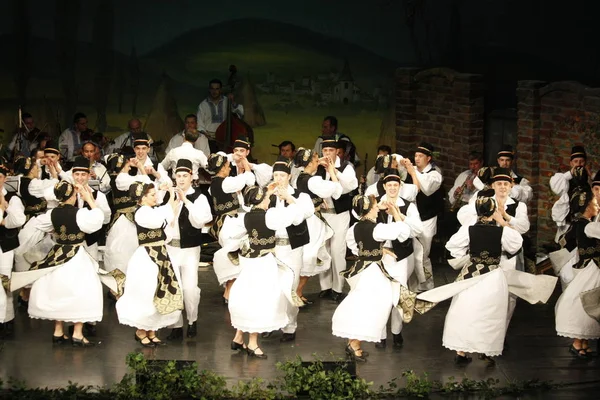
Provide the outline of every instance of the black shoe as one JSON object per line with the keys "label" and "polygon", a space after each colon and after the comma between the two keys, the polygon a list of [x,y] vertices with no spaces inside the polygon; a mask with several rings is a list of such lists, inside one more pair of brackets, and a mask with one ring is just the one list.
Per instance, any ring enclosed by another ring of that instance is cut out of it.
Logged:
{"label": "black shoe", "polygon": [[273,332],[274,331],[269,331],[271,332],[265,332],[261,333],[261,337],[264,338],[268,338],[272,336]]}
{"label": "black shoe", "polygon": [[294,333],[283,333],[282,337],[280,338],[280,342],[285,342],[294,341],[296,337],[295,331]]}
{"label": "black shoe", "polygon": [[53,335],[52,339],[52,343],[55,344],[62,344],[68,341],[69,339],[70,338],[66,335],[64,334],[61,336],[55,336]]}
{"label": "black shoe", "polygon": [[465,365],[471,362],[472,360],[472,358],[468,356],[467,355],[463,356],[457,354],[455,357],[455,364],[458,365]]}
{"label": "black shoe", "polygon": [[190,338],[196,337],[197,333],[197,324],[196,322],[192,322],[194,323],[188,325],[188,327],[186,335],[189,339]]}
{"label": "black shoe", "polygon": [[403,337],[401,333],[397,334],[393,334],[393,341],[394,347],[399,348],[403,347]]}
{"label": "black shoe", "polygon": [[148,338],[152,344],[153,344],[156,346],[165,346],[166,344],[166,343],[162,341],[156,336],[155,336],[151,338],[148,335]]}
{"label": "black shoe", "polygon": [[228,299],[227,299],[224,297],[222,297],[222,300],[224,305],[228,305]]}
{"label": "black shoe", "polygon": [[14,320],[4,323],[0,323],[0,339],[3,339],[8,338],[13,336],[14,332]]}
{"label": "black shoe", "polygon": [[365,362],[367,361],[366,356],[363,351],[361,355],[359,355],[355,353],[361,349],[355,350],[349,345],[347,345],[345,351],[348,357],[352,360],[360,362]]}
{"label": "black shoe", "polygon": [[28,308],[28,301],[23,299],[21,296],[18,296],[18,302],[17,302],[19,307],[22,307],[26,309]]}
{"label": "black shoe", "polygon": [[302,302],[303,300],[304,305],[313,305],[314,303],[314,302],[309,300],[304,297],[301,297]]}
{"label": "black shoe", "polygon": [[84,337],[81,339],[71,338],[71,340],[73,347],[92,347],[96,345],[96,343],[88,340]]}
{"label": "black shoe", "polygon": [[385,349],[387,347],[387,343],[386,339],[383,339],[381,340],[375,344],[375,347],[381,349]]}
{"label": "black shoe", "polygon": [[337,302],[339,301],[341,294],[342,293],[337,292],[332,290],[330,298],[334,301]]}
{"label": "black shoe", "polygon": [[83,329],[84,335],[85,336],[95,337],[97,333],[96,325],[89,323],[84,323]]}
{"label": "black shoe", "polygon": [[489,365],[487,366],[491,366],[495,365],[495,360],[494,360],[490,357],[484,354],[479,354],[478,359],[484,361]]}
{"label": "black shoe", "polygon": [[241,343],[241,344],[234,341],[232,341],[231,344],[231,350],[237,351],[238,350],[246,350],[246,345],[243,343]]}
{"label": "black shoe", "polygon": [[258,347],[254,349],[247,348],[247,352],[249,356],[254,357],[261,359],[267,359],[267,355],[263,353],[264,354],[258,354],[257,355],[256,350],[260,349],[260,347]]}
{"label": "black shoe", "polygon": [[569,349],[569,352],[579,358],[587,358],[588,356],[588,355],[585,349],[582,348],[578,349],[573,346],[575,345],[571,345]]}
{"label": "black shoe", "polygon": [[173,328],[171,332],[167,337],[167,340],[182,340],[183,338],[183,328]]}
{"label": "black shoe", "polygon": [[332,294],[332,289],[325,289],[327,290],[322,290],[319,294],[319,298],[331,298]]}

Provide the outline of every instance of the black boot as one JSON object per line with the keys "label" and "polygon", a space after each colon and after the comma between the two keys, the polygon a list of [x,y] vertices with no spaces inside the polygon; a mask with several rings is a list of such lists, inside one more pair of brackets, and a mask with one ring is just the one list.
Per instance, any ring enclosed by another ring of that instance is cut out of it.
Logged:
{"label": "black boot", "polygon": [[190,324],[189,323],[186,336],[189,338],[191,338],[196,337],[197,333],[197,324],[198,323],[194,322]]}
{"label": "black boot", "polygon": [[283,333],[282,337],[280,338],[280,342],[283,342],[294,341],[296,337],[295,331],[294,333]]}
{"label": "black boot", "polygon": [[96,325],[89,323],[84,323],[83,330],[84,336],[88,337],[95,337],[97,333]]}
{"label": "black boot", "polygon": [[397,334],[393,334],[393,341],[394,347],[399,348],[403,346],[403,338],[401,333]]}
{"label": "black boot", "polygon": [[376,349],[377,348],[384,349],[387,347],[387,343],[386,339],[381,339],[380,341],[375,344]]}
{"label": "black boot", "polygon": [[167,340],[182,340],[183,338],[183,328],[173,328],[171,332],[167,337]]}

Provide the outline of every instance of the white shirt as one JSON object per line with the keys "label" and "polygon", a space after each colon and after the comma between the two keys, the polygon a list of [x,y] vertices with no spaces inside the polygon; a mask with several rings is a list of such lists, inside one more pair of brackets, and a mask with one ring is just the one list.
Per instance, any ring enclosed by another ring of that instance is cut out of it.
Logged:
{"label": "white shirt", "polygon": [[161,164],[165,170],[171,169],[173,176],[174,176],[178,160],[182,159],[186,159],[192,162],[192,171],[193,179],[198,179],[198,170],[200,167],[205,168],[207,167],[207,156],[201,150],[197,150],[191,143],[186,141],[181,146],[174,148],[167,153]]}
{"label": "white shirt", "polygon": [[[410,234],[410,229],[407,224],[400,222],[394,222],[386,224],[382,223],[377,223],[373,232],[373,239],[379,242],[385,242],[398,239],[401,243],[402,242],[408,239]],[[346,244],[353,254],[358,255],[358,246],[355,239],[354,232],[355,224],[349,228],[346,234]]]}
{"label": "white shirt", "polygon": [[[133,147],[133,140],[131,132],[126,132],[113,139],[114,143],[109,145],[106,150],[106,154],[112,154],[110,153],[118,152],[121,148],[125,146],[129,146]],[[151,143],[153,138],[149,135],[147,135],[148,139]],[[153,151],[153,148],[150,149]]]}
{"label": "white shirt", "polygon": [[[13,196],[8,203],[8,206],[6,210],[6,217],[3,216],[3,213],[0,213],[0,222],[4,221],[4,227],[7,229],[11,229],[18,228],[24,225],[26,221],[26,217],[24,213],[25,209],[24,205],[21,199],[17,196]],[[7,192],[5,188],[2,188],[3,195],[6,196]]]}
{"label": "white shirt", "polygon": [[[509,195],[511,197],[516,200],[523,202],[527,204],[531,199],[533,195],[533,192],[528,180],[524,178],[522,178],[519,184],[514,184]],[[482,190],[485,186],[478,176],[474,179],[474,184],[477,190]],[[514,179],[518,177],[511,169],[511,177]],[[552,178],[550,184],[552,189]],[[568,189],[568,182],[567,187]]]}
{"label": "white shirt", "polygon": [[[179,217],[183,207],[186,207],[188,211],[188,218],[192,226],[197,229],[202,229],[204,225],[211,221],[213,217],[212,216],[210,206],[206,197],[202,194],[192,203],[188,203],[180,202],[179,207],[175,210],[173,221],[165,227],[168,236],[172,239],[180,239]],[[185,196],[195,193],[195,189],[191,187],[185,192]]]}
{"label": "white shirt", "polygon": [[[104,217],[103,224],[109,224],[111,217],[111,210],[108,204],[107,198],[104,193],[98,191],[96,197],[95,201],[97,208],[103,212]],[[78,193],[77,198],[76,206],[80,209],[84,208],[85,202]]]}
{"label": "white shirt", "polygon": [[[434,168],[430,163],[423,169],[422,173],[415,168],[416,172],[416,176],[419,183],[420,191],[427,196],[430,196],[438,190],[441,186],[443,179],[440,169],[436,167]],[[428,172],[433,169],[435,171]]]}
{"label": "white shirt", "polygon": [[[209,144],[208,139],[204,133],[200,133],[199,137],[194,144],[194,148],[203,152],[206,156],[210,155],[210,148]],[[171,138],[165,151],[165,153],[169,153],[171,150],[180,146],[184,143],[185,130],[176,134]]]}
{"label": "white shirt", "polygon": [[[470,241],[469,230],[469,226],[463,225],[448,241],[446,244],[446,248],[454,258],[459,258],[468,254]],[[522,246],[522,236],[516,230],[509,228],[503,228],[501,239],[502,251],[511,254],[516,253]],[[503,254],[501,264],[507,259]]]}
{"label": "white shirt", "polygon": [[[336,175],[340,184],[342,187],[342,191],[341,195],[349,193],[356,189],[358,186],[358,180],[357,180],[354,168],[351,163],[348,163],[343,172],[336,170]],[[325,198],[323,199],[326,204],[328,208],[333,209],[334,207],[332,198]],[[336,168],[339,168],[341,164],[339,157],[336,156],[335,165]],[[326,180],[330,180],[330,176],[328,170],[326,173]]]}
{"label": "white shirt", "polygon": [[[214,139],[214,134],[221,123],[227,119],[227,109],[228,101],[227,97],[223,96],[215,106],[217,110],[222,109],[222,118],[218,118],[213,122],[210,102],[213,102],[208,98],[204,99],[198,106],[197,115],[198,130],[205,133],[210,139]],[[244,114],[244,109],[241,104],[237,104],[232,110],[234,112],[241,118]]]}
{"label": "white shirt", "polygon": [[[110,177],[105,166],[98,162],[94,162],[91,167],[91,169],[95,174],[97,178],[96,180],[99,184],[100,191],[104,193],[108,193],[111,189],[110,184]],[[74,184],[74,181],[72,175],[74,173],[70,170],[65,172],[63,176],[62,171],[59,175],[62,179],[66,180]]]}
{"label": "white shirt", "polygon": [[[256,184],[261,187],[263,187],[267,185],[271,182],[272,178],[273,171],[272,170],[272,166],[265,163],[258,164],[250,163],[249,164],[256,178]],[[239,170],[236,163],[233,159],[233,154],[229,153],[231,154],[227,154],[227,158],[230,162],[232,166]]]}
{"label": "white shirt", "polygon": [[[457,189],[463,186],[463,185],[471,176],[473,179],[473,187],[474,185],[474,179],[478,176],[469,169],[460,173],[456,178],[453,186],[448,193],[448,198],[451,205],[454,205],[455,201],[457,200],[454,195]],[[465,185],[463,193],[462,192],[461,202],[468,202],[476,192],[477,188],[475,186],[472,190],[468,188],[468,185]]]}
{"label": "white shirt", "polygon": [[[527,213],[527,208],[526,204],[522,202],[518,202],[515,214],[515,216],[510,218],[509,225],[522,235],[529,232],[530,224]],[[461,225],[466,226],[474,225],[477,221],[477,215],[475,202],[470,202],[470,203],[460,208],[457,214],[457,218]],[[506,210],[510,204],[515,204],[515,200],[509,197],[506,200],[504,208]],[[495,194],[492,198],[496,199]]]}
{"label": "white shirt", "polygon": [[[277,214],[274,218],[282,218],[278,215],[283,215],[287,213],[293,213],[292,225],[296,226],[299,225],[308,218],[314,214],[314,206],[310,197],[307,193],[301,193],[296,200],[295,198],[295,203],[289,204],[286,208],[285,201],[277,197],[275,207]],[[281,238],[288,238],[289,236],[285,228],[276,229],[276,237]],[[288,185],[287,192],[292,196],[295,192],[294,188]],[[292,205],[296,205],[296,207],[289,207]],[[273,216],[274,212],[269,215]]]}
{"label": "white shirt", "polygon": [[62,132],[59,137],[58,144],[59,150],[65,159],[71,161],[74,157],[74,152],[76,145],[80,150],[82,143],[79,131],[75,132],[71,127]]}

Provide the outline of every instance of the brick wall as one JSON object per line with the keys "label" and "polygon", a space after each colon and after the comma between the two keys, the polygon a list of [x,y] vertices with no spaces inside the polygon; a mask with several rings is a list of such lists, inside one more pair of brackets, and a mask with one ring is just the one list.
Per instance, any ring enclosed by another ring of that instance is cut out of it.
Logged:
{"label": "brick wall", "polygon": [[396,72],[396,151],[404,156],[411,156],[419,142],[424,141],[431,143],[440,154],[436,162],[443,170],[445,190],[449,190],[458,174],[468,168],[468,152],[473,151],[482,151],[484,142],[483,132],[484,124],[484,88],[482,75],[464,74],[445,68],[437,68],[422,70],[414,68],[398,68]]}
{"label": "brick wall", "polygon": [[543,244],[552,242],[557,228],[551,217],[551,208],[557,197],[550,191],[549,184],[550,177],[558,171],[563,172],[569,170],[570,152],[573,145],[583,144],[586,149],[592,173],[597,172],[598,164],[595,160],[600,152],[598,137],[600,137],[600,89],[590,89],[576,82],[561,82],[547,83],[539,81],[519,81],[517,90],[518,104],[518,132],[517,151],[519,155],[519,170],[522,175],[531,181],[534,193],[534,197],[528,208],[531,224],[531,237],[538,248]]}

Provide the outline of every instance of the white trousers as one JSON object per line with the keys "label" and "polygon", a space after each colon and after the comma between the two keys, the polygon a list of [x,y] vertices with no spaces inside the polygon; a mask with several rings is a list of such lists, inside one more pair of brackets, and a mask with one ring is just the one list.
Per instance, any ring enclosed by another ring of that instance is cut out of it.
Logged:
{"label": "white trousers", "polygon": [[[166,247],[170,258],[174,268],[178,268],[181,279],[180,283],[182,290],[184,303],[184,307],[189,325],[198,320],[198,310],[201,294],[201,290],[198,286],[198,266],[200,258],[200,246],[189,248],[180,248],[167,245]],[[181,328],[183,325],[183,314],[173,328]]]}
{"label": "white trousers", "polygon": [[[408,288],[408,279],[412,274],[414,270],[414,254],[411,255],[399,261],[392,263],[385,262],[392,259],[387,257],[383,258],[385,267],[389,274],[401,285]],[[395,303],[390,312],[391,320],[391,330],[392,334],[396,335],[400,334],[403,328],[403,323],[400,312],[396,306],[397,304],[397,299],[395,298]],[[384,327],[382,334],[382,339],[386,339],[387,335],[386,327]]]}
{"label": "white trousers", "polygon": [[[303,246],[292,250],[290,245],[281,246],[277,245],[275,249],[275,254],[277,258],[293,270],[294,274],[294,280],[292,290],[296,291],[299,282],[300,272],[303,262]],[[286,301],[286,312],[289,322],[282,330],[285,333],[295,333],[297,326],[297,319],[299,308]]]}
{"label": "white trousers", "polygon": [[320,286],[321,290],[331,289],[341,294],[344,284],[344,278],[339,274],[346,269],[346,235],[349,228],[350,218],[350,213],[347,211],[339,214],[323,213],[323,216],[334,232],[332,238],[328,240],[326,247],[332,259],[332,267],[319,275]]}
{"label": "white trousers", "polygon": [[[9,291],[5,291],[0,283],[0,323],[4,323],[13,320],[15,315],[13,303],[13,294]],[[0,250],[0,274],[7,276],[10,280],[12,273],[14,253],[12,250],[5,253]]]}
{"label": "white trousers", "polygon": [[423,231],[422,235],[418,237],[419,242],[422,244],[423,250],[422,260],[423,266],[426,276],[430,276],[425,281],[418,286],[417,290],[421,291],[433,289],[434,287],[433,272],[432,263],[429,256],[433,239],[437,232],[437,216],[423,222]]}

